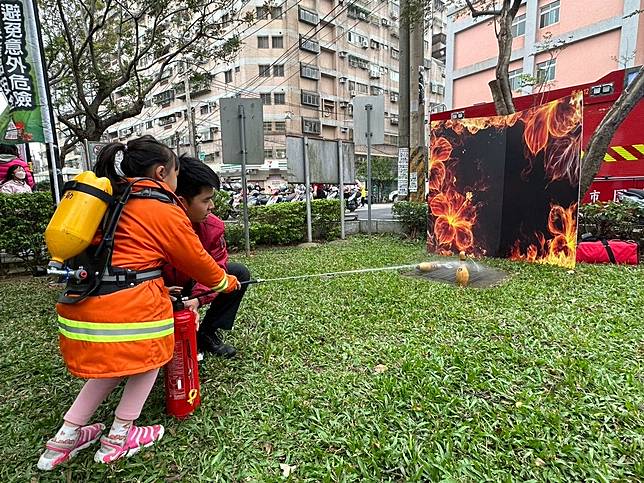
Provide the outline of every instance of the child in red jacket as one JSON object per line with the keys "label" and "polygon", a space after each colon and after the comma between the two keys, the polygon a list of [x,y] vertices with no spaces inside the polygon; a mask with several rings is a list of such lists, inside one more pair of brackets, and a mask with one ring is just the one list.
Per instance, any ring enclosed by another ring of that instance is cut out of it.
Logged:
{"label": "child in red jacket", "polygon": [[[236,276],[241,283],[250,280],[250,273],[245,265],[228,261],[228,253],[224,236],[225,224],[221,219],[211,213],[213,206],[212,198],[214,193],[220,186],[219,176],[204,163],[194,158],[183,156],[180,158],[181,168],[179,172],[176,194],[186,207],[188,216],[204,248],[219,265],[228,273]],[[209,294],[187,302],[188,307],[195,309],[209,305],[205,315],[201,321],[197,336],[199,352],[206,352],[229,358],[236,354],[236,348],[223,342],[222,330],[231,330],[247,286],[243,284],[239,290],[226,294]],[[169,265],[164,268],[165,285],[182,287],[184,296],[193,296],[209,291],[207,287],[196,282],[175,268]]]}

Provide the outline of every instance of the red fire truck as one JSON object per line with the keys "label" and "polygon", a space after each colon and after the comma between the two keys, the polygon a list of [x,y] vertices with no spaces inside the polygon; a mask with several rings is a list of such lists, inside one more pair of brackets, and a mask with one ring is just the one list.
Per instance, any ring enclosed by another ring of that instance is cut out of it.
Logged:
{"label": "red fire truck", "polygon": [[[618,193],[628,188],[644,189],[644,101],[640,101],[620,126],[615,134],[599,171],[592,185],[582,199],[582,203],[617,200]],[[584,90],[583,108],[583,146],[587,146],[591,136],[613,103],[621,94],[624,87],[630,83],[637,73],[639,67],[612,72],[594,82],[514,98],[515,109],[519,111],[569,95],[574,91]],[[483,103],[459,109],[431,114],[431,120],[441,120],[495,116],[496,112],[493,103]]]}

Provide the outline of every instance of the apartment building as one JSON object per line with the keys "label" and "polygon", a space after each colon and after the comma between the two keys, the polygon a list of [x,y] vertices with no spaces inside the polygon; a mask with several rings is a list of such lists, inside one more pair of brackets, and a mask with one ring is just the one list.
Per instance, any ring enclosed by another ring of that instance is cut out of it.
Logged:
{"label": "apartment building", "polygon": [[[251,180],[272,182],[286,178],[286,135],[303,135],[328,139],[353,140],[352,98],[361,95],[383,95],[385,99],[385,145],[375,147],[374,153],[393,157],[397,155],[399,108],[399,4],[393,0],[288,0],[268,6],[263,0],[250,0],[242,7],[241,15],[250,10],[255,16],[255,22],[238,33],[243,41],[243,47],[233,62],[226,65],[205,60],[197,70],[178,63],[166,72],[163,80],[152,93],[140,115],[111,128],[105,133],[105,141],[126,140],[134,136],[150,134],[183,153],[188,150],[189,142],[185,88],[185,76],[190,74],[190,99],[195,113],[198,150],[203,159],[221,173],[234,172],[238,168],[225,165],[222,158],[219,106],[220,98],[238,95],[261,98],[264,105],[265,165],[249,171]],[[428,111],[444,109],[446,15],[444,1],[435,0],[428,18],[425,48],[425,86]],[[356,146],[356,153],[366,153],[366,147]]]}
{"label": "apartment building", "polygon": [[[559,88],[596,80],[612,70],[644,64],[644,16],[636,11],[644,9],[644,0],[528,0],[523,3],[512,25],[514,39],[510,67],[510,81],[516,95],[529,94],[539,88]],[[494,78],[498,50],[494,29],[489,18],[473,19],[459,10],[451,10],[447,16],[446,89],[446,104],[450,109],[493,100],[487,83]],[[523,85],[526,79],[536,80],[537,86]]]}

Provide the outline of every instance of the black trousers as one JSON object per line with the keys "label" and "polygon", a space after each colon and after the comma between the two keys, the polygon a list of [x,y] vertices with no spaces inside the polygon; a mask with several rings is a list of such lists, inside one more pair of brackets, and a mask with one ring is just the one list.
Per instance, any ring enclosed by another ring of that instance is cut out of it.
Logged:
{"label": "black trousers", "polygon": [[[211,333],[219,329],[231,330],[243,297],[249,285],[242,285],[241,289],[227,294],[220,292],[210,304],[201,322],[199,331],[202,333]],[[230,262],[227,266],[227,273],[235,276],[241,282],[250,280],[250,273],[247,267],[243,264]]]}

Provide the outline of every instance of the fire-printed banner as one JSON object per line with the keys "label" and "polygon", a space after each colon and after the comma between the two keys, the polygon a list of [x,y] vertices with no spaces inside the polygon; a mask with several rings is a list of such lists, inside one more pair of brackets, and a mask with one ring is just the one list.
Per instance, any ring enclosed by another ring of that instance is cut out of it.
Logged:
{"label": "fire-printed banner", "polygon": [[576,245],[582,129],[582,92],[508,116],[435,121],[431,123],[431,147],[428,171],[428,250],[444,255],[451,255],[462,251],[475,256],[492,256],[574,267]]}

